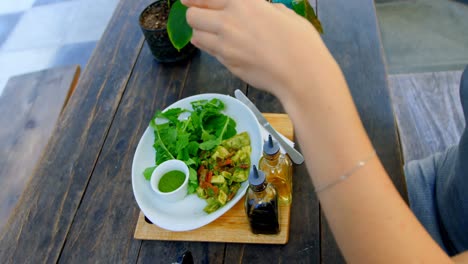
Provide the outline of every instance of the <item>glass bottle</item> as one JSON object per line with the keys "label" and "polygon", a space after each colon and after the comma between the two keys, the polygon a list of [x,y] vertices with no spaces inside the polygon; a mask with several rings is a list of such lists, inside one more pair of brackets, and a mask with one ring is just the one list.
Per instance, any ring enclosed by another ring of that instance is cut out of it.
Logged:
{"label": "glass bottle", "polygon": [[279,223],[278,198],[276,190],[274,186],[266,181],[265,174],[261,171],[258,170],[254,164],[249,176],[249,187],[246,194],[245,201],[245,209],[249,222],[251,230],[254,234],[278,234],[280,230]]}
{"label": "glass bottle", "polygon": [[264,142],[263,149],[263,155],[259,162],[259,168],[266,174],[266,178],[268,182],[272,183],[276,188],[278,192],[278,196],[280,204],[290,204],[292,200],[292,162],[288,156],[280,152],[280,148],[278,142],[274,141],[269,134],[268,140]]}

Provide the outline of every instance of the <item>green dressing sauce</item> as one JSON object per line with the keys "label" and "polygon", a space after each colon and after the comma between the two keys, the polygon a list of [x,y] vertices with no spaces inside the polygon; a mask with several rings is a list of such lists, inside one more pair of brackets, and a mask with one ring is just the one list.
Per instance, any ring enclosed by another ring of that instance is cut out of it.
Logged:
{"label": "green dressing sauce", "polygon": [[182,172],[177,170],[173,170],[166,173],[162,176],[158,184],[158,188],[161,192],[166,193],[174,191],[180,187],[183,183],[185,179],[185,174]]}

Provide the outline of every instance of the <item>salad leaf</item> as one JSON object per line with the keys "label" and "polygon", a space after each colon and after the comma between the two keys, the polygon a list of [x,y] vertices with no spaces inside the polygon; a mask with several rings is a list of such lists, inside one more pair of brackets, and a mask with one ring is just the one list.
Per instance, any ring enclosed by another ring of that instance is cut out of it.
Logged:
{"label": "salad leaf", "polygon": [[158,111],[155,114],[153,118],[153,120],[157,118],[163,118],[167,119],[171,122],[176,123],[180,122],[178,119],[179,115],[182,113],[187,112],[187,110],[180,108],[173,108],[164,112]]}
{"label": "salad leaf", "polygon": [[209,150],[219,145],[222,140],[232,137],[236,134],[235,125],[235,121],[229,117],[222,115],[224,116],[218,116],[209,120],[204,128],[204,135],[210,135],[204,137],[204,142],[200,144],[200,149],[205,150]]}
{"label": "salad leaf", "polygon": [[200,144],[200,149],[205,150],[209,150],[215,147],[220,144],[222,140],[229,138],[233,136],[237,133],[235,128],[236,124],[233,119],[219,112],[224,108],[224,104],[219,100],[212,100],[200,105],[192,104],[195,109],[202,109],[199,111],[203,111],[200,116],[201,121],[202,137],[203,143]]}
{"label": "salad leaf", "polygon": [[200,100],[192,102],[192,108],[197,112],[208,111],[212,110],[216,112],[218,112],[224,109],[224,104],[221,100],[214,98],[209,101],[207,100]]}
{"label": "salad leaf", "polygon": [[154,130],[155,140],[153,147],[154,147],[157,153],[155,163],[156,161],[156,165],[158,165],[167,160],[174,159],[176,159],[175,158],[169,150],[170,147],[165,145],[164,141],[169,143],[172,141],[167,141],[163,140],[163,136],[166,139],[173,139],[172,143],[173,142],[175,142],[175,138],[171,135],[175,134],[170,132],[172,132],[166,124],[158,125],[155,124],[154,120],[151,120],[150,125]]}
{"label": "salad leaf", "polygon": [[198,186],[198,181],[197,174],[196,170],[190,167],[189,170],[189,182],[188,193],[190,194],[195,192]]}
{"label": "salad leaf", "polygon": [[145,179],[149,181],[151,178],[152,174],[156,167],[157,166],[152,166],[154,167],[149,167],[144,170],[143,174],[145,178]]}
{"label": "salad leaf", "polygon": [[[188,193],[195,193],[198,186],[197,170],[200,166],[201,160],[200,155],[201,151],[211,150],[217,146],[224,140],[232,137],[237,134],[236,127],[236,122],[231,118],[222,113],[225,107],[224,103],[220,100],[215,98],[210,100],[202,100],[191,102],[193,111],[180,108],[175,108],[169,109],[163,112],[157,111],[150,122],[150,126],[154,131],[154,148],[156,152],[155,165],[144,170],[144,175],[147,180],[150,180],[152,172],[156,166],[169,159],[177,159],[183,161],[189,168],[190,173]],[[191,114],[185,119],[180,118],[183,113]],[[158,124],[155,122],[158,118]]]}

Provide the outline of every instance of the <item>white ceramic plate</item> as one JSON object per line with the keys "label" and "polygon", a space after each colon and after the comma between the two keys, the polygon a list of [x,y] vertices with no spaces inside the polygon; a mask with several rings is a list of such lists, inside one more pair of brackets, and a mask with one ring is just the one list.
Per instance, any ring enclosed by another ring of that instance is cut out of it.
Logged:
{"label": "white ceramic plate", "polygon": [[[227,211],[239,201],[244,195],[248,186],[248,181],[244,182],[234,198],[225,205],[216,211],[210,214],[205,213],[203,209],[206,205],[206,201],[202,199],[198,198],[196,194],[188,195],[181,201],[170,203],[163,200],[157,196],[155,192],[151,189],[150,182],[145,179],[142,173],[146,167],[154,166],[155,158],[155,151],[153,147],[154,139],[154,131],[148,126],[139,142],[134,156],[132,168],[132,183],[134,195],[137,202],[144,215],[155,224],[162,228],[173,231],[185,231],[195,229],[205,225],[215,220]],[[236,128],[238,133],[246,131],[249,133],[252,148],[251,159],[251,164],[258,164],[261,155],[262,141],[261,129],[253,113],[242,103],[236,99],[229,96],[218,94],[200,94],[180,100],[169,106],[165,110],[178,107],[192,110],[191,102],[199,100],[217,98],[223,101],[225,105],[224,113],[234,119],[237,124]]]}

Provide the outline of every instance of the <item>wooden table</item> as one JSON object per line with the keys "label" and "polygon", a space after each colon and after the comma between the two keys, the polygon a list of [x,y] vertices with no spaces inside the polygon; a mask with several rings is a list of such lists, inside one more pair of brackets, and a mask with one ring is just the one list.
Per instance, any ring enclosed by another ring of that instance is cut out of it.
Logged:
{"label": "wooden table", "polygon": [[[334,263],[343,261],[321,211],[308,174],[304,165],[295,168],[294,183],[294,200],[292,205],[290,239],[288,244],[284,246],[244,244],[143,241],[132,239],[139,211],[133,196],[131,184],[131,166],[135,148],[154,111],[163,108],[177,100],[191,95],[208,92],[232,94],[235,89],[242,89],[265,112],[283,112],[282,108],[276,99],[247,85],[235,77],[213,58],[204,53],[199,53],[190,61],[170,66],[163,66],[154,61],[138,27],[137,18],[141,11],[152,0],[123,0],[118,6],[108,27],[97,47],[48,145],[32,179],[20,199],[19,204],[1,235],[0,257],[1,263],[47,262],[75,263],[90,262],[123,263],[172,263],[183,249],[190,249],[197,263],[281,263]],[[373,0],[320,0],[316,5],[325,31],[324,40],[343,70],[365,126],[384,165],[400,192],[405,196],[405,188],[401,164],[401,157],[394,117],[391,106]]]}

